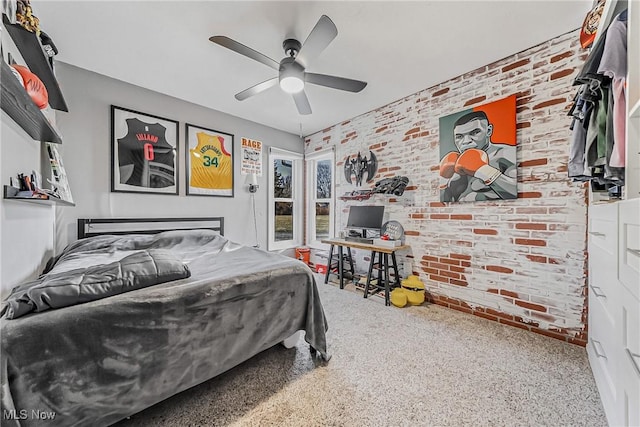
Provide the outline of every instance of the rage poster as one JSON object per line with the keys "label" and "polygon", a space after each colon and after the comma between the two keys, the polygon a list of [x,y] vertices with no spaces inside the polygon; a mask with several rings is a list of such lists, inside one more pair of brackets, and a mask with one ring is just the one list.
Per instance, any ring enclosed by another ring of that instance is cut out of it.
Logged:
{"label": "rage poster", "polygon": [[243,137],[241,140],[241,174],[243,175],[254,174],[258,176],[262,176],[262,142]]}
{"label": "rage poster", "polygon": [[440,177],[440,201],[445,202],[476,201],[517,198],[516,135],[516,96],[512,95],[503,99],[457,112],[439,119]]}

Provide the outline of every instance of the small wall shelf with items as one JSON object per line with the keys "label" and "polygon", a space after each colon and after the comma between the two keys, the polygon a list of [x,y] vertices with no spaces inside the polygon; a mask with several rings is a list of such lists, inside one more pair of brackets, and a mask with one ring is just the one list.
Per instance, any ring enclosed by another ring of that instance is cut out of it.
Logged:
{"label": "small wall shelf with items", "polygon": [[42,46],[37,35],[23,28],[17,24],[11,24],[7,16],[3,14],[3,23],[6,29],[30,70],[39,77],[46,87],[49,99],[49,105],[54,109],[67,112],[68,108],[52,68],[47,57],[43,51]]}
{"label": "small wall shelf with items", "polygon": [[14,76],[9,67],[4,61],[0,61],[1,70],[0,81],[2,89],[1,100],[1,108],[33,139],[39,141],[44,141],[56,143],[62,143],[62,139],[40,110],[35,104],[24,88]]}
{"label": "small wall shelf with items", "polygon": [[5,185],[3,198],[6,200],[10,200],[34,203],[47,204],[57,204],[67,206],[75,206],[75,204],[45,193],[29,191],[21,191],[17,188]]}
{"label": "small wall shelf with items", "polygon": [[[16,10],[8,4],[3,4],[2,11],[2,40],[2,55],[0,80],[2,89],[1,98],[1,109],[31,138],[42,143],[48,157],[52,180],[45,180],[52,185],[51,189],[43,189],[40,171],[42,164],[36,166],[35,161],[31,163],[33,170],[29,180],[23,181],[23,174],[16,174],[12,179],[18,178],[19,189],[10,180],[10,185],[4,186],[3,199],[47,205],[75,206],[72,198],[63,164],[55,144],[62,144],[62,139],[55,125],[55,117],[53,110],[69,111],[53,69],[53,58],[58,52],[53,42],[40,28],[39,20],[34,15],[28,1],[23,1]],[[16,138],[21,141],[26,138]]]}

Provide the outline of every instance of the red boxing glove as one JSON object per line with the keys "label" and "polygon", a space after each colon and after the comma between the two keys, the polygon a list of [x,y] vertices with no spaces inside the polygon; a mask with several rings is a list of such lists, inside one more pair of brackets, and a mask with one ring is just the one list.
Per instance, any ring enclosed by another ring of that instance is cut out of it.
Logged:
{"label": "red boxing glove", "polygon": [[21,76],[23,80],[23,85],[31,98],[39,109],[45,109],[48,103],[48,95],[46,87],[40,79],[26,67],[17,64],[11,65]]}
{"label": "red boxing glove", "polygon": [[499,170],[489,165],[488,155],[483,150],[475,149],[466,149],[459,157],[455,165],[455,171],[459,174],[473,176],[481,180],[488,185],[494,182],[501,174]]}
{"label": "red boxing glove", "polygon": [[442,159],[440,165],[440,175],[444,178],[448,179],[452,177],[455,171],[455,166],[458,159],[460,155],[459,153],[454,151],[455,152],[450,152],[445,155]]}

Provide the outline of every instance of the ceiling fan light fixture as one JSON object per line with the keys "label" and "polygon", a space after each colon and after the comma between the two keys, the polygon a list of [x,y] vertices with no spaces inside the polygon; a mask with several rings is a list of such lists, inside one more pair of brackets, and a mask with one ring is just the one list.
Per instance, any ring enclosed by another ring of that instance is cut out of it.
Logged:
{"label": "ceiling fan light fixture", "polygon": [[294,57],[289,57],[282,60],[280,64],[279,77],[279,83],[282,90],[288,93],[297,93],[303,90],[305,85],[304,78],[304,69],[300,64],[296,63]]}
{"label": "ceiling fan light fixture", "polygon": [[294,76],[290,76],[281,78],[279,83],[282,90],[288,93],[298,93],[304,89],[304,81],[298,77]]}

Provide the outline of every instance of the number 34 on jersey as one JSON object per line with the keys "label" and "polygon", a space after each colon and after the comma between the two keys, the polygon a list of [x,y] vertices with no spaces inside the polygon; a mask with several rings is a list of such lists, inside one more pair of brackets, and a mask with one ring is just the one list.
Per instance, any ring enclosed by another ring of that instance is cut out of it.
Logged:
{"label": "number 34 on jersey", "polygon": [[196,147],[190,150],[190,186],[195,187],[209,189],[232,189],[233,184],[232,179],[233,174],[231,153],[227,152],[225,148],[225,141],[223,137],[219,135],[213,135],[203,132],[196,133],[198,143]]}

